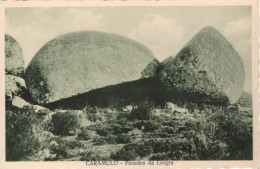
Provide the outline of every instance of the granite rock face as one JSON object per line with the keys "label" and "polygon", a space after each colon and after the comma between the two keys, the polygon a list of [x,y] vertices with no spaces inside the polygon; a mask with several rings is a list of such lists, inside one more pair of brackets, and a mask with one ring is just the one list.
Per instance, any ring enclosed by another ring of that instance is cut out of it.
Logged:
{"label": "granite rock face", "polygon": [[5,35],[5,73],[17,76],[23,76],[24,72],[24,61],[23,57],[22,50],[18,42],[12,37],[8,35]]}
{"label": "granite rock face", "polygon": [[157,75],[157,71],[160,63],[159,62],[157,59],[153,59],[155,60],[151,60],[153,61],[149,63],[141,73],[141,79],[146,78],[155,77]]}
{"label": "granite rock face", "polygon": [[26,87],[25,84],[24,79],[21,78],[16,76],[10,75],[5,75],[5,91],[6,101],[12,101],[12,100],[14,96],[18,96],[20,97],[24,95],[26,91]]}
{"label": "granite rock face", "polygon": [[118,35],[101,32],[83,31],[85,32],[78,32],[62,35],[52,40],[41,48],[31,61],[26,71],[25,76],[26,85],[34,101],[40,104],[50,103],[61,99],[66,98],[87,92],[94,89],[101,88],[106,86],[135,80],[140,78],[142,70],[155,58],[152,52],[144,46],[134,41]]}
{"label": "granite rock face", "polygon": [[159,63],[157,70],[157,74],[159,74],[164,68],[169,62],[170,64],[170,62],[173,58],[174,57],[170,56],[164,60],[163,61]]}
{"label": "granite rock face", "polygon": [[218,100],[223,100],[226,96],[230,103],[235,103],[240,98],[242,91],[245,78],[244,67],[240,57],[229,42],[215,29],[211,27],[205,27],[190,40],[184,47],[163,69],[159,74],[159,79],[168,92],[173,94],[185,91],[189,95],[199,96],[196,98],[200,99],[200,95],[206,96]]}
{"label": "granite rock face", "polygon": [[143,78],[147,78],[156,77],[163,68],[170,62],[173,57],[171,56],[167,58],[161,62],[160,63],[157,59],[151,60],[153,61],[149,63],[141,73],[141,79]]}

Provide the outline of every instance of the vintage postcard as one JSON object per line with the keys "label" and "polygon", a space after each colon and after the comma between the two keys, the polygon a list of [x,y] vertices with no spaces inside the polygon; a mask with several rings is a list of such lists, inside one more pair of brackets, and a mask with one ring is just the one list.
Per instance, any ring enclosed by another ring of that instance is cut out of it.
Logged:
{"label": "vintage postcard", "polygon": [[258,5],[256,0],[232,1],[225,1],[130,1],[2,1],[0,9],[1,84],[1,157],[0,168],[6,169],[41,168],[55,169],[126,168],[260,168],[259,112]]}

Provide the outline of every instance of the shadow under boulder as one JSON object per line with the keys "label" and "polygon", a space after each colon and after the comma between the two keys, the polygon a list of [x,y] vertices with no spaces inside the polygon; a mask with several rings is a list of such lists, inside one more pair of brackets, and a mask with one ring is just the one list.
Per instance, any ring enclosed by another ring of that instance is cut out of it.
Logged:
{"label": "shadow under boulder", "polygon": [[176,89],[173,93],[166,92],[166,90],[158,80],[157,78],[150,78],[146,79],[142,79],[134,81],[113,85],[98,89],[71,97],[54,102],[43,105],[51,110],[58,109],[71,109],[78,110],[83,109],[87,105],[91,106],[108,107],[115,108],[122,107],[126,105],[134,105],[145,99],[149,99],[157,105],[164,105],[168,101],[181,104],[180,105],[191,102],[196,103],[199,105],[205,104],[222,105],[227,105],[229,102],[227,97],[223,94],[213,98],[207,95],[199,93],[194,93],[186,91],[180,91]]}

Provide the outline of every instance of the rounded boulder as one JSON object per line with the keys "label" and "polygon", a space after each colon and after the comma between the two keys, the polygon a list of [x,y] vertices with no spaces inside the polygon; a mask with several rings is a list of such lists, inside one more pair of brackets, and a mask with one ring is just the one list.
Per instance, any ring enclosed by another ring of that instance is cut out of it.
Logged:
{"label": "rounded boulder", "polygon": [[141,75],[141,71],[154,59],[153,53],[145,46],[139,43],[124,37],[117,35],[103,32],[87,31],[80,32],[75,32],[59,36],[46,44],[39,50],[31,61],[26,70],[25,77],[26,84],[31,95],[34,101],[43,104],[52,102],[87,92],[94,89],[101,88],[106,86],[139,79]]}
{"label": "rounded boulder", "polygon": [[212,98],[217,98],[217,102],[221,102],[224,97],[228,99],[230,103],[235,103],[240,98],[243,88],[245,77],[243,62],[238,54],[232,46],[217,30],[212,27],[205,27],[190,40],[184,47],[163,69],[159,74],[159,78],[163,85],[167,88],[170,93],[181,92],[188,93],[187,98],[195,95],[198,100],[203,96],[208,96],[203,99]]}
{"label": "rounded boulder", "polygon": [[5,35],[5,70],[6,74],[9,74],[17,76],[23,76],[24,72],[24,61],[21,47],[19,43],[12,37],[9,35]]}

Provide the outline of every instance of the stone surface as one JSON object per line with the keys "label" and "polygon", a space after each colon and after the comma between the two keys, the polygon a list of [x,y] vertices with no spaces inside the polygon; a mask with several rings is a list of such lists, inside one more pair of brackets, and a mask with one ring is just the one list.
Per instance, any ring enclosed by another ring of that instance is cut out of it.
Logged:
{"label": "stone surface", "polygon": [[22,50],[18,42],[12,37],[8,35],[5,35],[5,70],[6,74],[9,74],[19,76],[23,76],[24,72],[24,61],[23,57]]}
{"label": "stone surface", "polygon": [[17,96],[15,96],[12,101],[12,106],[19,108],[23,108],[25,106],[31,106],[31,104],[27,102],[23,99]]}
{"label": "stone surface", "polygon": [[101,88],[106,86],[134,80],[139,79],[141,75],[141,71],[154,59],[154,56],[150,50],[141,44],[121,36],[102,32],[76,32],[60,36],[49,42],[41,48],[31,61],[26,71],[25,78],[26,84],[33,100],[40,104],[52,102],[80,94],[94,89]]}
{"label": "stone surface", "polygon": [[157,59],[151,60],[153,61],[149,63],[141,73],[141,79],[144,78],[149,78],[157,76],[171,60],[174,57],[170,56],[164,60],[161,62],[160,63]]}
{"label": "stone surface", "polygon": [[159,63],[157,70],[157,74],[158,74],[162,71],[160,70],[163,70],[165,66],[169,63],[170,63],[170,62],[173,58],[174,57],[170,56],[164,60],[163,61]]}
{"label": "stone surface", "polygon": [[21,78],[16,76],[10,75],[5,75],[5,91],[6,101],[12,101],[12,100],[14,96],[18,96],[20,97],[24,95],[26,88],[24,79]]}
{"label": "stone surface", "polygon": [[152,60],[153,61],[149,63],[144,69],[141,73],[141,80],[142,78],[146,78],[155,77],[157,75],[157,71],[159,66],[159,62],[156,58]]}
{"label": "stone surface", "polygon": [[[227,97],[230,103],[238,102],[237,101],[241,95],[245,78],[244,67],[240,57],[228,41],[215,29],[211,27],[207,27],[203,29],[188,42],[185,46],[164,68],[159,74],[159,78],[163,85],[175,98],[174,93],[183,92],[187,94],[187,98],[193,95],[198,99],[216,98],[220,102]],[[203,98],[197,97],[198,96],[206,96]]]}

